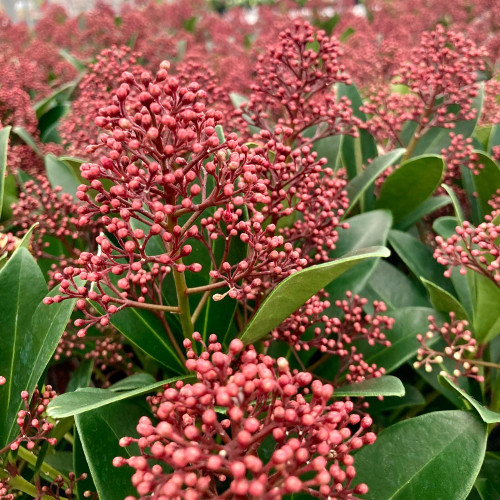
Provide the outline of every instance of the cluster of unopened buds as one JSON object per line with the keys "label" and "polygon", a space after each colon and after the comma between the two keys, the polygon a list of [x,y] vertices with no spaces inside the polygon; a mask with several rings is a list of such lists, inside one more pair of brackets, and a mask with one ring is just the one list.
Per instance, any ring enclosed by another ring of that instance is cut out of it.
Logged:
{"label": "cluster of unopened buds", "polygon": [[418,140],[432,127],[454,128],[457,120],[471,120],[477,115],[472,105],[479,92],[479,85],[477,81],[477,73],[485,68],[484,60],[487,54],[484,48],[478,47],[461,33],[446,30],[442,25],[438,24],[433,32],[424,32],[419,46],[414,49],[409,60],[403,63],[395,73],[393,84],[406,86],[410,92],[388,94],[385,90],[376,92],[361,109],[373,117],[368,121],[367,128],[376,136],[404,146],[401,135],[404,124],[410,119],[418,123],[414,135],[414,141]]}
{"label": "cluster of unopened buds", "polygon": [[[104,387],[109,385],[109,379],[118,373],[126,375],[131,375],[133,371],[133,364],[131,360],[134,354],[125,352],[123,344],[123,338],[113,328],[105,327],[107,328],[100,327],[103,331],[98,331],[99,335],[92,336],[88,335],[84,338],[79,337],[76,332],[65,331],[62,336],[56,349],[53,360],[60,361],[64,359],[75,358],[83,360],[92,360],[95,366],[106,379],[100,381]],[[95,327],[99,330],[99,325]]]}
{"label": "cluster of unopened buds", "polygon": [[456,233],[447,239],[437,236],[436,241],[438,246],[434,252],[434,257],[438,263],[449,267],[444,273],[445,277],[450,277],[452,268],[459,268],[460,274],[466,274],[468,269],[478,273],[491,280],[496,286],[500,287],[500,222],[495,219],[492,214],[485,217],[485,221],[476,227],[472,226],[468,221],[464,221],[463,226],[456,226]]}
{"label": "cluster of unopened buds", "polygon": [[[140,438],[125,437],[119,442],[123,447],[137,442],[142,455],[114,459],[114,466],[128,465],[136,469],[132,479],[141,499],[151,498],[162,500],[173,498],[195,499],[240,497],[266,499],[278,499],[288,494],[303,493],[325,498],[352,499],[369,491],[365,484],[351,485],[356,473],[352,452],[376,440],[375,434],[367,431],[373,422],[370,417],[353,413],[354,404],[350,401],[332,401],[334,386],[313,379],[310,373],[291,370],[285,358],[274,359],[266,355],[258,354],[252,346],[247,347],[237,338],[230,343],[228,354],[224,354],[216,336],[212,334],[204,351],[198,357],[192,349],[191,340],[184,341],[187,352],[186,368],[196,373],[197,382],[190,383],[178,382],[149,400],[158,422],[155,426],[148,417],[141,418],[137,427]],[[195,332],[193,338],[201,343],[201,336]]]}
{"label": "cluster of unopened buds", "polygon": [[[475,379],[480,382],[484,382],[484,378],[480,373],[479,369],[471,358],[478,351],[478,344],[470,330],[467,329],[468,325],[468,321],[455,319],[455,313],[450,312],[450,322],[445,322],[440,328],[437,324],[433,316],[429,316],[429,331],[424,335],[418,334],[417,339],[422,346],[417,352],[417,359],[413,366],[418,369],[423,366],[427,372],[431,372],[433,364],[441,365],[448,359],[456,364],[451,373],[454,380],[461,376]],[[437,351],[428,345],[432,342],[432,346],[438,338],[443,339],[446,345],[442,351]],[[443,370],[443,374],[447,374],[446,370]]]}
{"label": "cluster of unopened buds", "polygon": [[12,205],[12,221],[18,229],[16,235],[21,238],[33,225],[37,224],[31,243],[32,252],[36,258],[47,258],[55,260],[61,259],[61,255],[53,255],[47,251],[50,244],[46,237],[49,236],[60,241],[66,253],[75,258],[79,253],[75,246],[75,241],[79,238],[90,238],[97,233],[95,224],[89,222],[88,226],[82,229],[78,226],[79,220],[77,213],[79,205],[70,194],[63,192],[60,186],[52,187],[49,181],[46,177],[40,175],[31,180],[27,181],[19,195],[17,202]]}
{"label": "cluster of unopened buds", "polygon": [[14,451],[18,449],[21,443],[26,443],[27,450],[32,450],[38,441],[46,441],[51,445],[56,445],[56,439],[51,437],[50,434],[53,429],[53,424],[47,421],[43,415],[49,402],[56,396],[56,392],[52,390],[51,386],[47,385],[42,394],[36,387],[31,398],[27,391],[22,391],[21,395],[25,408],[18,412],[17,423],[20,429],[17,438],[8,445],[4,450],[0,450],[1,453],[8,449]]}
{"label": "cluster of unopened buds", "polygon": [[[256,67],[257,81],[251,88],[252,92],[248,103],[243,105],[240,114],[249,118],[250,122],[263,129],[274,130],[274,123],[290,130],[289,141],[303,143],[311,142],[328,136],[342,134],[358,135],[357,127],[361,122],[352,113],[349,100],[344,97],[338,99],[333,89],[335,83],[352,84],[351,79],[340,60],[343,53],[338,40],[329,36],[322,30],[317,30],[306,21],[297,19],[293,22],[292,26],[279,33],[278,42],[270,47],[266,53],[259,55]],[[304,131],[316,126],[313,137],[305,137]],[[312,44],[318,44],[315,49]]]}
{"label": "cluster of unopened buds", "polygon": [[445,161],[446,166],[446,170],[444,178],[444,182],[450,185],[455,185],[454,181],[461,178],[460,167],[464,166],[472,171],[473,175],[479,175],[482,164],[477,162],[477,155],[473,153],[474,148],[472,138],[465,139],[461,134],[456,134],[450,131],[450,145],[446,148],[441,150],[441,153]]}
{"label": "cluster of unopened buds", "polygon": [[[104,130],[97,145],[88,147],[93,152],[105,150],[98,163],[84,163],[81,167],[82,176],[91,184],[78,187],[77,198],[83,203],[78,209],[80,227],[100,223],[111,236],[100,235],[95,239],[100,248],[97,253],[81,252],[75,266],[68,266],[53,276],[60,284],[61,295],[44,299],[47,304],[70,298],[77,298],[77,308],[87,316],[76,321],[81,337],[94,324],[108,325],[110,316],[126,307],[141,307],[160,312],[179,312],[179,307],[166,305],[161,292],[164,282],[168,280],[184,287],[183,296],[227,287],[232,298],[241,300],[254,299],[294,272],[315,262],[329,260],[328,252],[335,247],[338,236],[337,229],[349,227],[340,220],[349,204],[343,170],[335,172],[306,145],[295,149],[279,141],[266,129],[256,138],[258,145],[252,149],[240,143],[235,133],[222,137],[217,127],[223,119],[222,112],[205,107],[206,93],[196,82],[181,87],[179,80],[168,73],[170,64],[164,61],[156,75],[144,71],[138,79],[131,73],[123,73],[123,83],[114,94],[113,103],[100,109],[95,123]],[[197,273],[204,267],[191,256],[196,246],[198,254],[205,253],[211,267],[209,284],[185,289],[186,271]],[[240,241],[249,249],[236,261],[230,262],[230,250]],[[302,215],[290,227],[280,228],[278,223],[295,212]],[[98,305],[104,315],[95,315],[89,311],[88,299]],[[219,239],[222,252],[214,251],[214,242]],[[135,97],[129,101],[132,90]]]}
{"label": "cluster of unopened buds", "polygon": [[15,499],[15,495],[13,493],[9,493],[9,489],[8,478],[4,478],[0,479],[0,500],[13,500]]}
{"label": "cluster of unopened buds", "polygon": [[[385,332],[393,328],[394,319],[383,314],[387,309],[386,305],[380,301],[373,302],[373,314],[365,314],[363,309],[368,303],[367,299],[354,295],[349,290],[346,294],[347,300],[336,300],[334,305],[342,311],[342,317],[323,314],[331,305],[326,291],[316,295],[272,332],[272,339],[286,341],[297,351],[303,350],[318,349],[321,353],[340,357],[341,365],[338,371],[338,377],[345,375],[347,382],[359,382],[368,378],[379,377],[383,375],[385,371],[374,364],[370,365],[364,361],[362,354],[357,352],[357,347],[352,344],[361,341],[366,342],[370,345],[379,344],[389,347],[391,343],[387,340]],[[306,334],[313,332],[312,338],[308,338]]]}

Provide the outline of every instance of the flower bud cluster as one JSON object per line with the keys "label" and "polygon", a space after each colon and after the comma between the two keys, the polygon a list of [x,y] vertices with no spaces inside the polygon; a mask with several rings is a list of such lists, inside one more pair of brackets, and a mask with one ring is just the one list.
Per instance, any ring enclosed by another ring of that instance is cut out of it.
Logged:
{"label": "flower bud cluster", "polygon": [[87,145],[97,140],[99,130],[95,123],[100,108],[108,105],[110,89],[114,89],[121,81],[121,75],[126,71],[138,74],[142,71],[137,61],[141,54],[133,52],[128,46],[113,47],[105,49],[98,55],[95,62],[90,64],[78,87],[78,94],[72,103],[71,111],[60,124],[59,131],[67,154],[81,156]]}
{"label": "flower bud cluster", "polygon": [[[222,498],[236,497],[274,499],[300,492],[314,496],[338,498],[354,498],[369,491],[366,485],[350,486],[356,474],[352,452],[375,441],[376,435],[365,430],[372,425],[372,418],[353,413],[354,404],[349,401],[330,402],[334,392],[333,386],[312,379],[311,373],[291,371],[287,359],[258,355],[253,347],[245,348],[241,340],[232,340],[228,354],[224,354],[216,336],[212,335],[205,351],[197,357],[191,348],[191,341],[185,340],[188,349],[186,367],[196,373],[197,383],[178,382],[150,400],[158,421],[155,425],[148,417],[142,417],[136,427],[140,438],[124,437],[119,443],[125,447],[136,442],[142,455],[114,459],[114,466],[128,465],[136,469],[132,479],[141,499],[152,498],[160,500],[171,498],[200,499],[215,496]],[[194,339],[200,341],[202,336],[195,334]]]}
{"label": "flower bud cluster", "polygon": [[495,285],[500,287],[500,222],[492,215],[485,216],[485,221],[475,228],[466,220],[462,226],[456,226],[456,233],[447,239],[437,235],[436,239],[437,247],[434,252],[434,257],[438,263],[449,267],[444,273],[445,277],[450,277],[453,268],[459,268],[461,274],[465,275],[468,269],[483,275],[492,281]]}
{"label": "flower bud cluster", "polygon": [[[441,365],[446,360],[452,361],[455,365],[451,374],[454,380],[461,376],[472,378],[480,382],[484,382],[484,377],[480,374],[478,366],[475,366],[473,356],[477,353],[478,345],[476,340],[470,330],[467,329],[468,322],[464,320],[455,320],[455,312],[450,312],[450,322],[445,322],[442,327],[438,326],[433,316],[428,316],[429,324],[429,331],[424,335],[418,333],[417,338],[422,347],[417,350],[417,360],[413,366],[418,369],[423,366],[427,372],[431,372],[433,364]],[[446,345],[442,351],[434,350],[429,344],[434,344],[437,338],[443,339]]]}
{"label": "flower bud cluster", "polygon": [[487,54],[484,49],[475,45],[473,41],[466,38],[464,34],[446,30],[443,26],[438,24],[434,31],[423,33],[419,46],[414,49],[408,60],[401,64],[392,82],[396,85],[403,85],[408,88],[409,93],[389,93],[383,90],[372,94],[361,110],[372,116],[365,127],[378,138],[388,140],[390,145],[403,144],[400,135],[405,123],[411,120],[417,123],[415,138],[419,139],[432,127],[454,128],[456,120],[472,120],[476,115],[476,110],[471,106],[478,93],[477,72],[485,69],[484,60]]}
{"label": "flower bud cluster", "polygon": [[32,450],[38,441],[46,441],[51,445],[56,445],[56,439],[49,437],[54,425],[48,422],[44,417],[44,413],[48,404],[56,395],[51,386],[47,385],[41,394],[36,387],[31,398],[27,391],[22,391],[21,395],[25,408],[18,412],[17,423],[20,429],[18,437],[8,445],[8,449],[14,451],[18,449],[20,444],[25,442],[28,450]]}
{"label": "flower bud cluster", "polygon": [[[78,186],[77,198],[84,204],[78,208],[80,227],[95,223],[95,218],[111,236],[102,234],[95,238],[100,250],[96,253],[81,252],[75,266],[69,266],[55,275],[63,295],[46,299],[47,304],[71,297],[77,298],[77,308],[85,312],[86,319],[77,319],[81,337],[92,324],[107,325],[111,315],[126,307],[147,304],[162,307],[161,285],[174,273],[201,272],[202,264],[198,262],[184,263],[193,251],[194,245],[201,243],[212,262],[211,278],[216,287],[228,287],[230,296],[236,299],[253,298],[267,291],[290,274],[312,263],[329,259],[328,252],[336,246],[338,227],[348,228],[340,220],[349,204],[345,187],[344,172],[323,168],[326,160],[319,160],[308,145],[293,149],[265,130],[255,137],[259,144],[252,149],[239,143],[237,135],[232,133],[223,138],[218,136],[216,128],[223,119],[222,112],[205,106],[207,95],[195,81],[183,87],[178,78],[168,75],[169,63],[164,61],[155,76],[145,71],[137,79],[130,71],[123,74],[123,83],[116,91],[111,105],[100,109],[95,123],[104,129],[97,144],[88,148],[90,152],[106,151],[97,163],[84,163],[81,167],[82,176],[91,184]],[[229,251],[233,240],[239,240],[248,247],[247,257],[235,262],[229,262]],[[104,311],[103,317],[90,314],[85,299],[94,300]],[[220,237],[225,248],[221,259],[214,254],[213,244]],[[288,227],[280,227],[280,220],[297,216],[296,221]],[[290,129],[278,126],[275,133],[287,137]],[[91,284],[90,290],[75,277]]]}
{"label": "flower bud cluster", "polygon": [[134,354],[124,351],[123,337],[113,328],[109,326],[105,327],[96,324],[95,330],[99,335],[88,335],[83,338],[79,337],[77,333],[65,331],[62,336],[56,349],[54,356],[54,361],[60,361],[66,359],[76,358],[82,360],[92,360],[95,366],[101,373],[98,382],[100,386],[107,387],[110,383],[110,379],[118,374],[129,376],[133,374],[133,364],[131,360]]}
{"label": "flower bud cluster", "polygon": [[272,339],[285,341],[298,351],[316,349],[323,353],[339,357],[341,361],[337,376],[334,381],[344,374],[348,382],[360,382],[368,378],[379,377],[383,375],[385,371],[374,364],[370,365],[365,362],[362,354],[358,352],[356,345],[359,341],[366,342],[370,345],[381,344],[387,347],[391,345],[384,332],[393,329],[394,319],[383,314],[387,309],[385,304],[380,301],[373,301],[373,314],[365,314],[363,309],[368,303],[367,299],[354,295],[349,290],[346,294],[347,300],[335,300],[335,306],[341,310],[342,316],[338,317],[325,314],[331,305],[326,292],[313,296],[297,311],[272,332]]}
{"label": "flower bud cluster", "polygon": [[[359,120],[353,116],[349,101],[344,97],[338,99],[333,89],[335,83],[351,84],[351,80],[340,60],[343,53],[339,43],[335,38],[327,36],[323,30],[317,30],[306,21],[297,19],[290,27],[279,33],[278,42],[268,48],[267,52],[259,56],[256,67],[257,75],[257,83],[253,84],[247,112],[252,122],[262,129],[273,130],[275,124],[291,129],[290,142],[296,140],[300,143],[311,142],[328,136],[342,134],[356,135]],[[309,127],[315,127],[314,137],[307,140],[303,134]]]}
{"label": "flower bud cluster", "polygon": [[48,179],[43,176],[36,176],[34,180],[30,180],[25,183],[23,189],[19,194],[18,200],[12,206],[12,221],[18,228],[16,234],[20,239],[34,224],[38,224],[31,240],[31,249],[35,258],[46,258],[58,261],[66,261],[69,255],[54,255],[48,252],[49,243],[47,236],[58,239],[67,253],[74,259],[80,254],[75,244],[76,240],[83,238],[87,239],[97,234],[97,228],[95,224],[89,223],[88,227],[82,228],[78,225],[79,220],[76,214],[80,204],[76,202],[72,196],[63,192],[60,186],[52,187]]}

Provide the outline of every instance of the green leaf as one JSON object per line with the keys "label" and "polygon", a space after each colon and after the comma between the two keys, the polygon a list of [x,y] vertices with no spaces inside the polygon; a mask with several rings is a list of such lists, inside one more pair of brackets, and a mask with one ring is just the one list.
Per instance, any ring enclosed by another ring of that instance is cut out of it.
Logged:
{"label": "green leaf", "polygon": [[185,380],[193,378],[192,374],[179,377],[176,377],[137,388],[133,390],[100,389],[91,387],[78,389],[74,392],[62,394],[51,401],[47,408],[47,414],[54,418],[63,418],[91,411],[118,401],[122,401],[137,396],[143,395],[157,390],[161,388],[166,384],[174,383],[179,380]]}
{"label": "green leaf", "polygon": [[486,277],[473,272],[468,274],[474,281],[474,286],[472,287],[473,303],[473,325],[477,340],[481,344],[487,343],[500,333],[500,288]]}
{"label": "green leaf", "polygon": [[395,222],[399,222],[416,209],[428,198],[433,194],[440,184],[444,169],[444,162],[441,156],[433,155],[424,155],[404,162],[386,179],[382,186],[379,196],[375,205],[378,208],[386,208],[391,210],[393,214]]}
{"label": "green leaf", "polygon": [[111,316],[110,321],[114,327],[118,330],[133,344],[174,373],[185,373],[185,368],[168,339],[166,332],[160,318],[151,312],[147,310],[129,307],[123,309],[119,312]]}
{"label": "green leaf", "polygon": [[12,129],[12,133],[16,135],[25,143],[41,158],[43,158],[43,153],[37,145],[31,134],[22,127],[18,126],[14,126]]}
{"label": "green leaf", "polygon": [[67,193],[75,197],[79,185],[81,184],[74,172],[68,165],[51,154],[45,155],[45,165],[48,178],[53,188],[57,186],[61,186],[63,192]]}
{"label": "green leaf", "polygon": [[65,83],[58,88],[50,95],[38,102],[33,105],[33,109],[35,110],[37,119],[39,119],[48,112],[54,107],[67,101],[69,97],[74,90],[78,82],[76,80],[71,82]]}
{"label": "green leaf", "polygon": [[423,292],[409,277],[394,266],[386,261],[380,260],[364,289],[359,293],[370,300],[382,300],[387,306],[389,310],[393,310],[405,307],[427,307],[429,302]]}
{"label": "green leaf", "polygon": [[489,424],[500,423],[500,413],[495,411],[490,410],[482,405],[474,398],[468,394],[462,389],[455,384],[448,376],[444,376],[440,375],[439,380],[442,385],[454,391],[468,402],[470,407],[476,410],[479,416],[485,423]]}
{"label": "green leaf", "polygon": [[412,406],[420,406],[425,404],[425,399],[419,391],[413,386],[407,384],[403,384],[404,386],[405,393],[403,397],[393,397],[395,396],[386,397],[382,400],[375,399],[370,401],[369,412],[371,416],[377,415],[384,412],[392,411],[396,409],[407,409]]}
{"label": "green leaf", "polygon": [[452,236],[455,232],[456,226],[460,225],[456,217],[450,216],[444,216],[435,220],[432,227],[434,232],[446,239]]}
{"label": "green leaf", "polygon": [[342,386],[334,390],[334,397],[358,397],[362,396],[366,397],[389,396],[403,397],[405,393],[404,387],[401,381],[397,378],[393,376],[383,376],[381,377],[368,379],[358,383]]}
{"label": "green leaf", "polygon": [[384,247],[372,247],[353,252],[335,261],[318,265],[296,272],[277,285],[252,318],[241,336],[241,340],[248,344],[258,341],[270,332],[308,300],[312,296],[354,265],[368,258],[387,257],[390,252]]}
{"label": "green leaf", "polygon": [[475,487],[480,496],[480,500],[500,500],[500,457],[498,453],[487,452],[478,477],[475,483]]}
{"label": "green leaf", "polygon": [[458,222],[457,226],[458,225],[462,225],[464,219],[461,204],[452,188],[446,184],[443,183],[441,186],[447,193],[450,198],[451,198],[455,213],[456,218]]}
{"label": "green leaf", "polygon": [[500,186],[500,168],[493,158],[489,155],[478,150],[474,150],[473,152],[477,157],[477,163],[483,166],[479,170],[479,174],[472,176],[480,207],[484,215],[490,213],[492,209],[488,202],[492,197]]}
{"label": "green leaf", "polygon": [[400,159],[406,149],[396,149],[384,155],[377,158],[370,164],[358,175],[351,180],[347,186],[346,190],[350,201],[350,205],[346,211],[346,214],[352,209],[360,198],[365,192],[384,171]]}
{"label": "green leaf", "polygon": [[142,406],[129,401],[120,401],[120,402],[82,414],[76,416],[75,420],[85,457],[100,499],[122,499],[137,493],[131,482],[131,477],[134,469],[127,467],[115,468],[112,463],[114,456],[134,456],[140,454],[138,447],[134,445],[123,448],[119,446],[119,440],[125,436],[137,436],[136,426],[140,418],[148,413]]}
{"label": "green leaf", "polygon": [[404,421],[390,427],[381,433],[373,445],[362,448],[355,456],[357,474],[355,479],[356,483],[367,483],[370,489],[365,498],[376,500],[410,499],[431,500],[465,499],[472,487],[479,471],[486,448],[487,429],[485,424],[473,413],[461,411],[444,411],[431,413]]}
{"label": "green leaf", "polygon": [[84,493],[87,491],[96,492],[96,488],[84,453],[79,435],[77,430],[75,427],[73,450],[73,469],[77,477],[79,477],[83,474],[87,474],[87,477],[76,482],[76,492],[78,500],[87,500],[88,497],[84,497]]}
{"label": "green leaf", "polygon": [[403,364],[415,358],[417,351],[421,346],[416,337],[417,333],[425,334],[428,330],[429,323],[427,317],[431,315],[435,317],[437,321],[446,320],[447,317],[431,308],[425,307],[406,307],[390,313],[395,321],[393,329],[385,332],[388,340],[391,340],[391,347],[386,347],[378,344],[374,346],[362,349],[365,359],[368,364],[374,363],[385,368],[386,373],[390,373],[398,368]]}
{"label": "green leaf", "polygon": [[[21,391],[25,390],[32,391],[37,381],[30,387],[29,383],[38,355],[36,348],[42,339],[35,339],[31,326],[31,321],[37,307],[46,295],[46,284],[40,269],[27,249],[20,247],[0,271],[0,314],[2,326],[0,332],[0,365],[2,374],[6,379],[6,383],[0,387],[0,448],[4,447],[14,437],[16,422],[16,414],[21,409],[22,401],[20,397]],[[42,372],[37,370],[38,378]]]}
{"label": "green leaf", "polygon": [[108,387],[108,389],[116,392],[133,390],[138,388],[157,383],[154,377],[148,373],[137,373],[126,378]]}
{"label": "green leaf", "polygon": [[422,204],[403,219],[396,225],[395,229],[403,230],[407,230],[416,223],[420,221],[423,217],[432,213],[452,203],[451,197],[444,196],[436,196],[426,199]]}
{"label": "green leaf", "polygon": [[83,72],[86,68],[86,64],[78,59],[66,50],[66,49],[63,48],[59,50],[59,54],[68,62],[79,72]]}
{"label": "green leaf", "polygon": [[248,103],[249,99],[246,97],[234,92],[232,92],[229,97],[233,105],[236,109],[242,109],[239,107],[243,104],[244,104]]}
{"label": "green leaf", "polygon": [[434,283],[431,282],[421,277],[420,279],[429,292],[431,302],[436,310],[448,313],[454,311],[457,319],[465,319],[469,321],[469,318],[467,313],[459,301],[453,296]]}
{"label": "green leaf", "polygon": [[94,364],[94,360],[92,359],[86,359],[80,362],[80,363],[72,375],[70,380],[66,389],[67,392],[72,392],[80,388],[85,388],[89,386],[92,372]]}
{"label": "green leaf", "polygon": [[[358,215],[348,219],[349,229],[339,231],[339,238],[335,250],[330,253],[330,258],[339,258],[348,253],[363,248],[374,246],[385,246],[387,241],[387,237],[392,224],[392,217],[390,211],[379,210],[375,210]],[[330,284],[325,287],[326,291],[330,294],[330,299],[341,299],[345,298],[345,294],[348,290],[354,293],[360,292],[370,278],[380,259],[369,259],[357,265],[343,274]]]}
{"label": "green leaf", "polygon": [[4,194],[5,180],[6,175],[7,159],[8,144],[10,133],[11,127],[10,126],[0,129],[0,217],[1,215]]}
{"label": "green leaf", "polygon": [[409,234],[395,230],[391,230],[389,234],[389,241],[396,252],[414,274],[418,277],[422,277],[436,284],[451,293],[453,292],[453,288],[443,274],[445,269],[434,260],[432,250],[424,244]]}

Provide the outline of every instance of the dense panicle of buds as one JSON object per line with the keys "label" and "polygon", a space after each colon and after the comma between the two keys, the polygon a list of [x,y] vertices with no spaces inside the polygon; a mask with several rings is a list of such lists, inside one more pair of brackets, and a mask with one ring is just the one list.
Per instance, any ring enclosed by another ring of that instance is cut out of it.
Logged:
{"label": "dense panicle of buds", "polygon": [[25,408],[18,412],[17,423],[20,429],[19,434],[13,441],[2,450],[0,450],[0,454],[9,449],[13,451],[17,450],[21,443],[26,443],[27,450],[32,450],[38,441],[46,441],[51,445],[56,444],[56,439],[49,436],[54,426],[45,419],[44,413],[48,404],[56,395],[51,386],[47,385],[41,394],[36,387],[31,398],[27,391],[22,391],[21,395]]}
{"label": "dense panicle of buds", "polygon": [[356,345],[359,341],[366,342],[370,345],[381,344],[387,347],[391,345],[384,332],[393,328],[394,319],[383,314],[387,309],[385,303],[378,301],[373,302],[373,314],[365,314],[362,308],[368,304],[368,300],[347,292],[347,300],[335,300],[335,306],[340,309],[342,315],[332,316],[324,313],[331,305],[326,291],[314,296],[272,332],[272,338],[289,343],[291,347],[299,351],[304,350],[316,349],[323,353],[339,357],[341,362],[337,375],[333,383],[344,376],[348,382],[360,382],[368,378],[379,377],[383,375],[385,371],[374,364],[368,365],[363,358],[363,354],[358,352]]}
{"label": "dense panicle of buds", "polygon": [[[83,336],[88,327],[98,322],[106,326],[110,315],[128,306],[167,310],[161,294],[162,283],[173,273],[198,272],[203,268],[199,262],[184,263],[196,245],[209,255],[213,265],[210,274],[212,289],[227,287],[233,299],[255,298],[292,273],[312,263],[329,259],[328,251],[334,248],[338,237],[337,228],[349,226],[340,220],[349,204],[343,170],[335,172],[307,146],[295,149],[285,144],[289,129],[276,129],[279,138],[264,130],[257,137],[258,145],[252,149],[239,143],[237,135],[218,136],[217,127],[223,119],[222,112],[205,107],[206,93],[195,81],[183,87],[176,77],[168,76],[169,62],[164,62],[155,76],[144,71],[138,79],[131,73],[123,73],[124,83],[116,90],[112,105],[100,109],[96,122],[104,131],[98,144],[88,148],[91,152],[105,151],[97,163],[84,163],[81,167],[82,176],[91,184],[78,187],[77,197],[83,204],[78,210],[80,226],[87,226],[96,218],[112,236],[98,235],[99,253],[82,252],[76,264],[55,275],[65,297],[78,297],[77,308],[87,313],[87,319],[77,319]],[[234,239],[248,246],[247,256],[236,262],[228,262],[229,250]],[[105,312],[102,318],[89,314],[85,299],[95,301]],[[225,241],[222,259],[213,252],[213,242],[219,238]],[[289,227],[281,227],[280,220],[293,215],[300,215]],[[89,291],[76,277],[93,284]],[[47,303],[61,301],[63,296],[46,299]]]}
{"label": "dense panicle of buds", "polygon": [[[45,258],[65,261],[69,258],[74,258],[78,256],[79,252],[75,245],[75,241],[80,238],[88,239],[96,236],[97,228],[95,224],[89,222],[88,227],[83,228],[79,227],[79,219],[77,212],[80,205],[71,195],[63,192],[60,186],[52,187],[48,179],[42,176],[36,176],[34,180],[30,180],[25,183],[17,201],[12,206],[12,221],[18,229],[15,235],[20,238],[35,224],[37,224],[31,243],[32,251],[36,258]],[[59,239],[67,255],[52,255],[48,249],[49,245],[48,237]]]}
{"label": "dense panicle of buds", "polygon": [[[450,322],[445,322],[441,328],[437,325],[434,317],[429,316],[429,331],[424,335],[418,334],[417,339],[422,346],[417,352],[417,360],[414,364],[415,369],[423,366],[427,372],[431,372],[433,364],[443,365],[444,360],[451,360],[455,365],[451,374],[454,380],[461,376],[475,379],[480,382],[484,382],[484,378],[480,373],[478,366],[475,366],[473,357],[477,352],[479,347],[472,333],[467,328],[468,322],[464,320],[455,320],[455,313],[450,312]],[[429,346],[429,342],[433,345],[436,338],[441,338],[446,344],[443,351],[438,351]]]}
{"label": "dense panicle of buds", "polygon": [[456,120],[469,120],[476,117],[476,110],[471,106],[480,91],[476,73],[485,69],[484,60],[487,54],[483,48],[479,48],[462,34],[446,30],[439,24],[434,31],[423,33],[419,47],[414,49],[408,61],[404,62],[397,71],[393,83],[406,86],[410,93],[395,93],[389,94],[383,90],[370,96],[369,102],[361,109],[372,117],[367,124],[368,130],[381,139],[388,139],[390,144],[403,144],[400,136],[404,123],[411,119],[418,124],[413,139],[418,140],[432,127],[454,128]]}
{"label": "dense panicle of buds", "polygon": [[[89,335],[82,339],[76,333],[68,331],[64,332],[56,349],[54,356],[54,361],[60,361],[73,358],[79,359],[81,362],[85,360],[91,360],[100,373],[99,379],[95,381],[95,385],[106,387],[110,384],[110,380],[118,375],[125,376],[129,376],[133,374],[133,365],[132,360],[133,354],[124,350],[123,337],[109,325],[105,327],[96,324],[96,329]],[[101,335],[95,335],[96,331]]]}
{"label": "dense panicle of buds", "polygon": [[[132,481],[141,499],[183,498],[192,500],[205,498],[254,497],[265,499],[279,499],[286,495],[300,492],[324,498],[352,499],[368,491],[367,485],[350,486],[356,474],[352,452],[375,441],[376,435],[366,431],[373,419],[353,413],[353,403],[349,401],[331,402],[334,387],[312,379],[311,373],[291,371],[285,358],[275,359],[257,353],[252,346],[245,349],[241,340],[232,340],[228,354],[224,354],[216,336],[212,335],[205,351],[198,357],[191,349],[191,341],[184,341],[188,349],[186,367],[196,373],[197,383],[178,382],[150,400],[159,423],[154,424],[148,417],[141,418],[136,428],[140,438],[124,437],[119,443],[125,447],[136,441],[142,455],[114,459],[114,466],[128,465],[136,469]],[[194,334],[195,340],[201,340],[200,334]]]}
{"label": "dense panicle of buds", "polygon": [[[424,32],[419,47],[415,49],[410,60],[401,66],[396,81],[409,87],[412,92],[420,97],[428,113],[434,113],[435,126],[453,126],[454,121],[462,119],[471,119],[476,117],[476,112],[471,109],[472,102],[478,94],[477,72],[485,69],[484,60],[487,54],[483,48],[478,47],[461,33],[446,30],[440,23],[433,32]],[[453,105],[458,105],[460,110],[453,112],[448,108]],[[430,116],[423,116],[421,120],[427,120]]]}
{"label": "dense panicle of buds", "polygon": [[500,223],[497,216],[493,214],[485,216],[485,221],[475,228],[466,220],[462,226],[456,226],[456,233],[447,239],[437,236],[435,242],[439,245],[434,252],[434,257],[438,263],[449,267],[444,273],[445,277],[450,277],[452,268],[459,268],[461,274],[466,274],[467,268],[486,277],[493,282],[496,286],[500,287]]}
{"label": "dense panicle of buds", "polygon": [[471,170],[474,175],[478,175],[482,166],[477,160],[477,155],[473,153],[474,148],[472,137],[466,139],[460,134],[455,134],[450,131],[450,145],[441,151],[446,167],[446,169],[443,181],[450,186],[456,186],[455,181],[461,179],[461,172],[460,168],[463,166]]}
{"label": "dense panicle of buds", "polygon": [[130,48],[125,46],[119,47],[114,46],[102,51],[97,57],[96,62],[90,64],[88,69],[78,87],[78,95],[72,104],[71,111],[62,122],[59,128],[60,135],[66,148],[67,154],[78,156],[82,154],[88,144],[98,139],[99,128],[95,123],[100,108],[108,104],[110,91],[120,84],[123,72],[127,71],[139,75],[144,70],[136,63],[141,54],[132,52]]}
{"label": "dense panicle of buds", "polygon": [[[253,123],[266,130],[273,130],[275,124],[291,129],[290,142],[297,139],[301,142],[306,142],[337,134],[357,134],[356,128],[358,121],[352,114],[349,101],[345,98],[338,99],[333,89],[333,84],[338,83],[350,84],[351,80],[339,58],[343,54],[338,41],[321,30],[316,30],[307,21],[295,20],[291,26],[280,33],[278,42],[270,47],[265,54],[260,55],[256,66],[258,83],[252,85],[252,92],[248,106],[248,113]],[[305,138],[304,131],[316,126],[313,138]]]}

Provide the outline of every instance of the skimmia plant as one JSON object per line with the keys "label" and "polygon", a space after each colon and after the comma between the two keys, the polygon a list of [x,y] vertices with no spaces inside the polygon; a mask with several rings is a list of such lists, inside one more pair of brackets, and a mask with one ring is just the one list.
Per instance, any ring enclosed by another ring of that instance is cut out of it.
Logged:
{"label": "skimmia plant", "polygon": [[363,2],[363,9],[349,1],[261,2],[254,6],[195,0],[187,2],[138,2],[117,12],[103,3],[73,19],[61,7],[47,6],[32,29],[4,18],[0,24],[0,308],[0,499],[117,500],[288,499],[493,498],[499,488],[500,356],[500,34],[494,1],[418,2]]}

